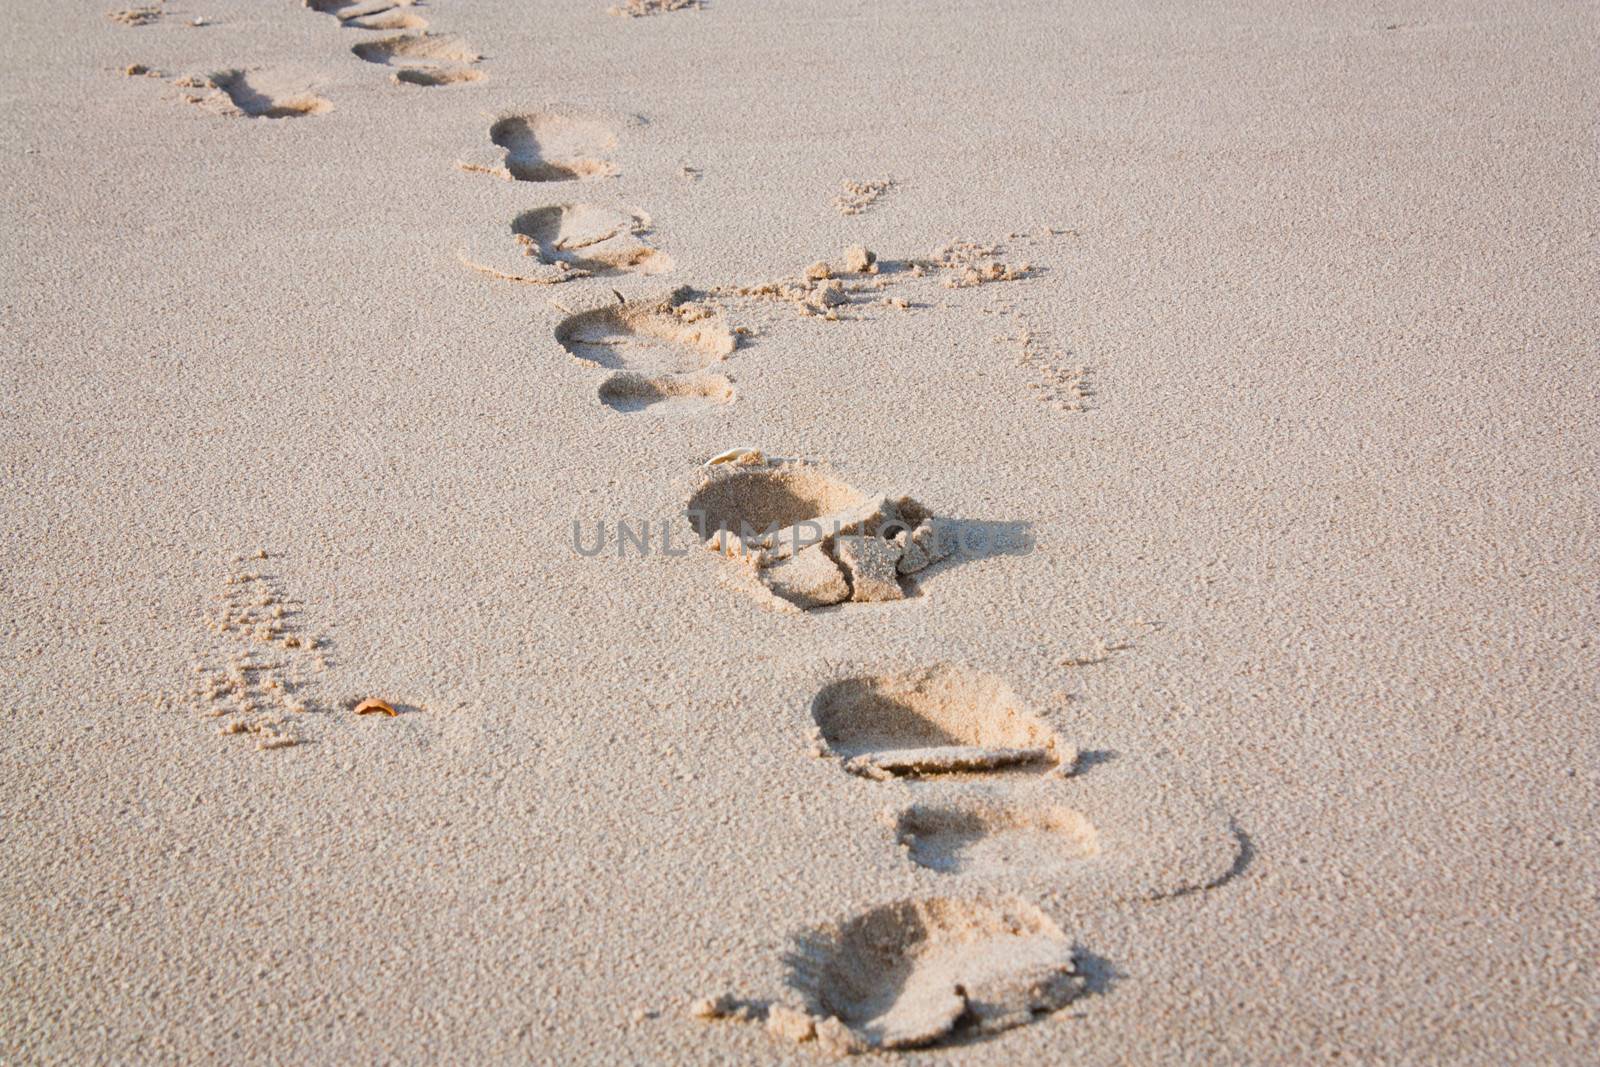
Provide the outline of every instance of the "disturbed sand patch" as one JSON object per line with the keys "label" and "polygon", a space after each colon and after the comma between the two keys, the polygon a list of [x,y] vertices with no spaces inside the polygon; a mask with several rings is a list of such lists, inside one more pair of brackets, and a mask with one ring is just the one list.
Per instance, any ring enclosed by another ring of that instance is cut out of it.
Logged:
{"label": "disturbed sand patch", "polygon": [[624,1],[609,8],[608,13],[622,17],[636,18],[687,10],[697,10],[703,7],[703,0],[622,0]]}
{"label": "disturbed sand patch", "polygon": [[204,718],[221,720],[218,734],[253,737],[262,750],[291,747],[300,742],[306,714],[317,709],[304,693],[314,677],[329,670],[329,640],[306,627],[299,603],[285,594],[277,578],[261,570],[269,555],[264,550],[238,559],[213,607],[202,620],[207,638],[191,666],[192,680],[190,695]]}
{"label": "disturbed sand patch", "polygon": [[867,210],[891,191],[896,185],[895,179],[873,179],[871,180],[844,180],[841,184],[841,193],[834,198],[833,206],[841,215],[850,216],[858,215]]}
{"label": "disturbed sand patch", "polygon": [[114,10],[106,12],[106,17],[119,24],[136,27],[148,25],[160,20],[165,13],[159,5],[147,5],[131,8]]}

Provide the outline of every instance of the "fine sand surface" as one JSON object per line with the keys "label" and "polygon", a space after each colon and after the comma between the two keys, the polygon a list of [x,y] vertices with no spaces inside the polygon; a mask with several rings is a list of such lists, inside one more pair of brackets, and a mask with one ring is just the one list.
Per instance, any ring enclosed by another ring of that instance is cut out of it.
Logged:
{"label": "fine sand surface", "polygon": [[[793,0],[434,0],[422,5],[280,0],[39,0],[7,4],[0,66],[4,364],[0,688],[0,1063],[814,1063],[841,1053],[900,1063],[1590,1062],[1600,1038],[1600,647],[1600,339],[1596,117],[1600,112],[1600,19],[1591,3]],[[839,520],[822,542],[699,546],[686,508],[761,527]],[[594,538],[648,522],[650,553]]]}

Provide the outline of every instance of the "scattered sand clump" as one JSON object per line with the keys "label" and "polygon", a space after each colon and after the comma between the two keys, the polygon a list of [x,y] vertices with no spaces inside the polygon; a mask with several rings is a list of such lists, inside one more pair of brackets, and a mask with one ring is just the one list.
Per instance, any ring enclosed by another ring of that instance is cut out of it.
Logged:
{"label": "scattered sand clump", "polygon": [[880,179],[861,181],[845,180],[842,184],[842,193],[834,198],[833,205],[840,214],[847,216],[859,215],[872,206],[892,189],[896,182],[892,179]]}

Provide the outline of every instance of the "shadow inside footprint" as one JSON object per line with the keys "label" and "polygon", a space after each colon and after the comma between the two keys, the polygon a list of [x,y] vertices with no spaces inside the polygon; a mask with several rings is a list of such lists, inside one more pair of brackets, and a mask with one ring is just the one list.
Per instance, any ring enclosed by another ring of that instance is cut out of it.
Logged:
{"label": "shadow inside footprint", "polygon": [[558,284],[585,277],[623,273],[657,274],[672,269],[672,259],[649,244],[643,236],[650,230],[650,220],[644,213],[580,203],[554,205],[523,211],[512,220],[508,230],[497,226],[476,228],[460,251],[462,261],[475,269],[502,279],[537,284]]}
{"label": "shadow inside footprint", "polygon": [[651,409],[659,413],[693,411],[728,403],[735,396],[728,378],[714,374],[683,374],[652,377],[635,373],[621,372],[608,377],[598,389],[599,400],[608,407],[619,412],[632,413]]}
{"label": "shadow inside footprint", "polygon": [[662,300],[608,304],[569,316],[558,325],[555,339],[573,356],[585,362],[608,369],[652,372],[676,372],[696,370],[726,358],[736,347],[735,336],[720,313],[694,301],[692,292],[681,288]]}
{"label": "shadow inside footprint", "polygon": [[[724,531],[751,542],[765,531],[783,531],[803,522],[850,513],[871,499],[841,480],[824,467],[799,462],[754,466],[739,466],[713,472],[689,499],[688,512],[702,541]],[[762,545],[780,538],[768,537]]]}
{"label": "shadow inside footprint", "polygon": [[275,97],[251,84],[246,72],[236,70],[217,73],[210,77],[211,85],[226,96],[233,109],[249,117],[275,119],[306,117],[323,113],[332,109],[331,103],[324,98],[308,93],[299,93],[291,96]]}
{"label": "shadow inside footprint", "polygon": [[444,85],[462,78],[450,77],[459,73],[459,67],[476,62],[483,57],[468,48],[461,38],[445,34],[403,34],[398,37],[385,37],[380,40],[365,40],[349,49],[359,57],[384,67],[402,67],[396,79],[407,70],[435,70],[435,80],[409,79],[413,85]]}
{"label": "shadow inside footprint", "polygon": [[788,983],[803,999],[812,1021],[810,1033],[832,1053],[903,1049],[948,1044],[1003,1031],[1064,1007],[1085,991],[1086,978],[1079,970],[1076,947],[1042,911],[1019,898],[973,899],[935,898],[905,901],[876,908],[850,920],[802,934],[787,953]]}
{"label": "shadow inside footprint", "polygon": [[305,6],[311,10],[337,18],[342,26],[368,30],[417,30],[427,28],[427,21],[412,11],[414,0],[305,0]]}
{"label": "shadow inside footprint", "polygon": [[505,117],[494,123],[489,132],[491,142],[502,151],[501,167],[512,180],[534,182],[585,180],[609,176],[615,173],[613,165],[602,158],[602,154],[616,147],[616,139],[606,127],[596,121],[551,113],[532,113]]}
{"label": "shadow inside footprint", "polygon": [[481,80],[486,76],[482,72],[469,68],[425,69],[419,68],[406,68],[395,71],[394,78],[397,83],[427,87],[434,87],[475,82]]}
{"label": "shadow inside footprint", "polygon": [[824,466],[793,459],[768,461],[757,452],[755,461],[710,466],[690,499],[685,513],[707,548],[742,560],[749,590],[769,604],[814,611],[845,604],[886,603],[905,599],[907,577],[930,566],[948,552],[940,521],[911,496],[862,493],[838,479]]}
{"label": "shadow inside footprint", "polygon": [[1075,809],[1055,804],[1015,803],[982,796],[963,798],[942,804],[917,804],[903,811],[896,820],[896,840],[915,864],[942,873],[970,873],[997,874],[1023,870],[1035,876],[1063,871],[1099,853],[1098,833],[1086,817]]}
{"label": "shadow inside footprint", "polygon": [[420,16],[397,7],[367,15],[355,15],[341,19],[341,25],[362,30],[425,30],[429,24],[425,19]]}
{"label": "shadow inside footprint", "polygon": [[943,664],[889,674],[846,677],[828,684],[812,700],[812,713],[825,750],[840,759],[846,771],[872,778],[1007,772],[1042,773],[1075,765],[1076,751],[1064,742],[999,678]]}
{"label": "shadow inside footprint", "polygon": [[603,273],[632,270],[644,273],[658,273],[670,268],[670,260],[638,237],[650,229],[650,218],[638,212],[625,212],[595,205],[578,203],[555,205],[522,212],[511,224],[512,233],[530,245],[545,263],[563,262],[573,268],[591,273]]}

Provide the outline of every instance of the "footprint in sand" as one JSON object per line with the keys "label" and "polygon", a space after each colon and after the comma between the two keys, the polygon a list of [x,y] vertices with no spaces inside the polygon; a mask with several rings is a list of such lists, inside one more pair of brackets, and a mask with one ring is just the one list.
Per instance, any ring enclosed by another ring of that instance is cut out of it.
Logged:
{"label": "footprint in sand", "polygon": [[1071,773],[1076,761],[1076,749],[1064,742],[1000,678],[944,664],[887,674],[851,676],[829,683],[812,699],[818,753],[838,759],[849,773],[880,779],[1016,772],[1030,774]]}
{"label": "footprint in sand", "polygon": [[584,277],[622,273],[658,274],[671,269],[672,260],[643,240],[650,227],[650,218],[639,211],[630,212],[591,204],[575,203],[543,207],[519,213],[507,228],[487,225],[470,236],[458,253],[463,263],[497,278],[539,284],[554,284]]}
{"label": "footprint in sand", "polygon": [[812,700],[816,754],[838,760],[845,771],[873,779],[907,779],[932,792],[890,817],[895,840],[913,864],[946,875],[973,875],[1049,889],[1071,874],[1070,887],[1078,897],[1102,902],[1159,898],[1221,881],[1238,858],[1239,840],[1224,812],[1153,767],[1123,758],[1093,760],[1093,768],[1081,770],[1077,748],[1064,740],[1000,678],[946,664],[890,672],[852,675],[826,684]]}
{"label": "footprint in sand", "polygon": [[226,70],[203,76],[190,76],[177,79],[174,83],[179,89],[203,91],[184,93],[184,100],[224,115],[272,119],[308,117],[332,111],[332,103],[307,88],[304,81],[293,77],[258,71]]}
{"label": "footprint in sand", "polygon": [[796,938],[786,956],[788,986],[803,1001],[800,1009],[777,1005],[769,1010],[768,1029],[797,1041],[816,1040],[825,1052],[840,1054],[925,1047],[1022,1026],[1073,1001],[1087,987],[1072,941],[1038,908],[1016,897],[976,898],[936,897],[886,904],[847,921],[810,930]]}
{"label": "footprint in sand", "polygon": [[974,796],[947,802],[914,805],[897,815],[894,824],[896,840],[914,864],[940,873],[992,875],[1023,869],[1033,874],[1059,874],[1100,853],[1099,833],[1086,816],[1071,807],[1050,803],[1011,803],[987,796]]}
{"label": "footprint in sand", "polygon": [[734,389],[728,378],[714,373],[692,373],[651,376],[629,372],[618,372],[607,378],[599,387],[598,396],[602,404],[613,410],[624,413],[634,413],[648,410],[660,414],[687,414],[729,403],[734,399]]}
{"label": "footprint in sand", "polygon": [[862,493],[823,466],[796,460],[764,460],[751,464],[722,464],[709,467],[687,503],[686,514],[703,544],[735,561],[734,581],[771,606],[807,610],[839,604],[899,600],[906,595],[904,580],[947,554],[936,522],[929,511],[910,497]]}
{"label": "footprint in sand", "polygon": [[1248,858],[1249,845],[1224,811],[1153,764],[1119,757],[1061,780],[1041,780],[1025,790],[996,791],[973,782],[956,790],[923,785],[919,800],[885,817],[908,862],[943,879],[976,881],[1034,895],[1059,896],[1063,909],[1084,910],[1128,902],[1158,900],[1220,885],[1240,870]]}
{"label": "footprint in sand", "polygon": [[305,6],[314,11],[335,17],[342,26],[366,30],[422,30],[427,28],[428,22],[412,10],[414,0],[305,0]]}
{"label": "footprint in sand", "polygon": [[568,316],[556,327],[556,339],[569,353],[583,362],[608,369],[651,373],[696,371],[722,360],[733,353],[737,341],[721,312],[695,299],[692,291],[682,287],[661,300],[610,303]]}
{"label": "footprint in sand", "polygon": [[[767,1028],[775,1037],[816,1044],[835,1055],[946,1045],[1025,1024],[1072,1002],[1089,984],[1073,944],[1046,912],[1014,894],[1025,888],[1052,898],[1056,913],[1085,914],[1114,903],[1157,900],[1222,885],[1249,863],[1250,843],[1215,806],[1162,777],[1154,767],[1131,764],[1112,753],[1094,753],[1092,770],[1062,780],[1077,766],[1078,756],[999,678],[946,665],[887,673],[853,675],[826,685],[811,703],[818,730],[818,754],[840,759],[846,770],[874,778],[913,778],[919,800],[888,817],[897,843],[914,865],[957,883],[979,878],[982,895],[912,898],[800,934],[785,957],[789,987],[803,1003],[767,1005]],[[760,1004],[725,997],[709,1003],[709,1017],[759,1018]]]}
{"label": "footprint in sand", "polygon": [[602,156],[617,146],[617,139],[607,126],[591,118],[554,112],[508,112],[497,118],[488,129],[491,147],[476,147],[463,154],[457,164],[463,170],[493,174],[506,180],[541,182],[584,180],[608,177],[617,173],[616,168]]}
{"label": "footprint in sand", "polygon": [[481,80],[485,75],[470,68],[482,58],[468,47],[458,36],[423,34],[403,35],[362,42],[352,47],[352,52],[364,61],[395,68],[394,79],[400,83],[427,87],[447,85]]}

